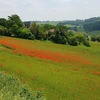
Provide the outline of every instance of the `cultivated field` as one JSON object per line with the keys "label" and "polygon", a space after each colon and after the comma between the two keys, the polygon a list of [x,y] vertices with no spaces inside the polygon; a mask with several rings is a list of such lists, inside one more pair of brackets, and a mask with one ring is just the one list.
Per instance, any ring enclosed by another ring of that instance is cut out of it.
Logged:
{"label": "cultivated field", "polygon": [[39,91],[37,90],[42,90],[44,94],[47,99],[48,100],[100,100],[100,43],[94,42],[96,43],[90,43],[92,47],[78,46],[74,46],[55,44],[47,41],[45,42],[37,41],[33,41],[21,39],[6,37],[2,37],[0,40],[0,70],[3,70],[6,74],[10,74],[20,79],[22,83],[26,84],[29,87],[33,90]]}

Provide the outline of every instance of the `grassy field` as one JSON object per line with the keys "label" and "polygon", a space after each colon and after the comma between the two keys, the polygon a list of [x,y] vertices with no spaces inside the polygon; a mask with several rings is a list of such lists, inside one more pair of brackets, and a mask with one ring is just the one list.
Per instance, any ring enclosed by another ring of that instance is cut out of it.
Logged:
{"label": "grassy field", "polygon": [[37,22],[37,24],[48,24],[56,26],[59,22],[60,21],[46,21],[48,22],[45,21],[43,22]]}
{"label": "grassy field", "polygon": [[19,78],[22,83],[25,84],[33,90],[38,91],[38,90],[43,91],[44,94],[47,99],[48,100],[100,100],[100,43],[94,42],[96,43],[91,42],[91,47],[79,46],[76,47],[67,45],[54,44],[48,41],[44,42],[38,41],[33,41],[21,39],[5,37],[0,38],[0,70],[5,72],[5,73],[13,75],[15,77]]}
{"label": "grassy field", "polygon": [[89,33],[92,35],[99,36],[100,36],[100,31],[93,31]]}

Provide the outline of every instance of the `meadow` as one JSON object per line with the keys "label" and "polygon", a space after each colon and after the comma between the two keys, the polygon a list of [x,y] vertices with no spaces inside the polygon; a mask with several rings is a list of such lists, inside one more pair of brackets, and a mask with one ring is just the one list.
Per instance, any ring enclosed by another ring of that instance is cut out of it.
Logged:
{"label": "meadow", "polygon": [[100,36],[100,31],[98,30],[99,31],[94,31],[88,33],[91,34],[95,36]]}
{"label": "meadow", "polygon": [[19,78],[19,80],[33,90],[38,91],[42,91],[47,100],[100,100],[100,43],[96,42],[91,42],[91,47],[86,47],[82,45],[78,46],[73,46],[65,45],[55,44],[49,41],[43,41],[43,42],[35,40],[34,41],[22,39],[6,37],[2,37],[1,39],[0,37],[0,70],[5,72],[5,73],[13,76]]}

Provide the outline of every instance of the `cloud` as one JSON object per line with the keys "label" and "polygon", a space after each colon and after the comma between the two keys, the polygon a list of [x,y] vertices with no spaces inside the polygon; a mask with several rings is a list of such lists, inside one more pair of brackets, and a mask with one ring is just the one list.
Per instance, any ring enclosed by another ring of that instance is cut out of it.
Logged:
{"label": "cloud", "polygon": [[8,18],[6,17],[13,14],[17,14],[24,20],[59,20],[76,19],[83,19],[88,18],[94,16],[99,16],[100,14],[100,8],[99,3],[100,5],[100,0],[0,0],[0,17],[3,17]]}

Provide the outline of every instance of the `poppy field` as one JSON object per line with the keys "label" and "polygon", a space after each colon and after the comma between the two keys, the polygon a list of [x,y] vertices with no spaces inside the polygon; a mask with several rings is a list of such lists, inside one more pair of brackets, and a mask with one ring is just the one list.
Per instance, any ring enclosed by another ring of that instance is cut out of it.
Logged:
{"label": "poppy field", "polygon": [[42,91],[44,96],[49,100],[100,100],[100,43],[95,42],[91,42],[91,47],[86,47],[81,45],[77,47],[73,46],[56,44],[52,43],[49,41],[43,41],[43,42],[35,40],[34,41],[22,39],[6,37],[2,37],[1,39],[0,37],[0,70],[5,72],[6,74],[10,74],[20,79],[21,82],[29,87],[33,90],[38,91],[38,90]]}

